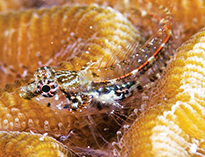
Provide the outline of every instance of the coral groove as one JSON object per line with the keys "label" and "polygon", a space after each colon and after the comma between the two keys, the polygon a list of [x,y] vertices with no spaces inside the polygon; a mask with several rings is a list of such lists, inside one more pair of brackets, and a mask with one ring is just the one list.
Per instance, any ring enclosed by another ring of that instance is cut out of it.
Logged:
{"label": "coral groove", "polygon": [[1,86],[3,86],[5,81],[9,82],[13,82],[15,78],[23,77],[27,74],[32,74],[39,66],[50,65],[56,66],[58,64],[64,64],[64,62],[68,62],[73,65],[73,69],[79,69],[89,61],[97,62],[95,66],[107,66],[108,62],[111,66],[115,62],[126,58],[131,52],[126,50],[127,45],[134,43],[137,45],[141,42],[140,33],[121,13],[111,8],[100,7],[96,5],[84,6],[75,5],[77,6],[67,6],[37,9],[25,10],[17,12],[5,13],[0,14],[0,37],[1,43],[0,47],[1,77]]}
{"label": "coral groove", "polygon": [[33,134],[22,132],[15,132],[17,131],[11,132],[1,131],[0,134],[0,139],[1,137],[0,144],[1,148],[5,148],[0,150],[0,153],[2,157],[7,157],[22,156],[33,157],[52,156],[61,157],[75,157],[79,156],[59,142],[52,138],[51,137],[38,134]]}
{"label": "coral groove", "polygon": [[[104,9],[93,5],[89,7],[81,7],[77,6],[70,10],[69,6],[61,7],[57,6],[50,9],[33,9],[26,11],[14,12],[7,14],[1,12],[0,19],[0,56],[1,66],[0,70],[1,88],[7,83],[12,82],[17,78],[21,78],[28,74],[33,73],[35,69],[42,65],[55,65],[61,61],[60,67],[67,68],[79,69],[86,63],[91,60],[95,61],[100,60],[98,65],[107,66],[108,64],[104,59],[106,58],[113,63],[115,57],[117,61],[129,55],[122,56],[124,51],[119,54],[117,50],[114,57],[112,51],[119,46],[124,47],[134,41],[142,35],[133,27],[128,31],[130,23],[126,18],[120,21],[123,16],[110,8]],[[118,156],[205,156],[205,150],[204,136],[205,130],[204,124],[205,118],[204,99],[204,40],[205,28],[180,47],[172,61],[166,69],[165,75],[161,78],[156,89],[153,91],[150,103],[153,107],[143,113],[134,123],[119,143],[121,150]],[[15,86],[7,84],[4,89],[0,89],[0,131],[0,135],[1,155],[8,156],[10,155],[17,156],[20,149],[26,148],[25,153],[31,151],[30,146],[27,142],[33,140],[33,144],[41,144],[36,148],[42,151],[43,155],[52,156],[62,155],[69,156],[74,155],[70,150],[52,138],[53,137],[57,138],[64,134],[70,136],[73,140],[68,144],[83,147],[92,145],[93,139],[88,140],[93,136],[87,132],[87,123],[78,123],[84,121],[84,119],[79,120],[71,116],[66,119],[46,108],[35,103],[20,98],[15,92],[17,87],[24,85],[26,83],[20,81],[16,81]],[[204,25],[204,0],[200,0],[192,1],[188,0],[180,1],[175,0],[167,1],[160,0],[154,1],[150,0],[151,2],[161,4],[171,9],[178,23],[181,23],[182,38],[185,40]],[[137,0],[116,2],[118,1],[102,1],[97,1],[101,5],[110,6],[119,10],[128,16],[129,20],[132,16],[131,11],[125,12],[132,7],[140,7]],[[0,9],[5,12],[11,9],[17,10],[22,7],[29,7],[33,5],[24,4],[25,0],[19,1],[11,0],[0,2]],[[118,24],[121,36],[117,37],[121,39],[116,45],[116,35],[111,31],[117,27],[111,22],[103,21],[95,25],[91,25],[91,21],[99,22],[98,20],[106,18],[107,15]],[[71,1],[67,2],[63,0],[59,1],[54,0],[50,1],[44,1],[38,0],[36,4],[59,5],[59,3],[92,3],[96,1]],[[97,126],[101,126],[101,129],[113,127],[113,122],[109,122],[111,127],[101,122],[107,119],[103,116],[97,117]],[[87,41],[89,34],[103,37]],[[102,30],[99,35],[95,29],[99,27],[106,27],[108,30]],[[22,132],[47,133],[52,137]],[[111,139],[116,131],[110,134],[104,131]],[[86,17],[78,23],[75,19],[79,19],[82,17]],[[82,132],[82,136],[76,136],[76,132]],[[91,44],[92,52],[86,45]],[[71,52],[70,56],[66,56],[67,51]],[[77,131],[72,132],[70,128],[75,128]],[[109,36],[109,40],[104,40],[105,36]],[[99,9],[91,10],[92,6]],[[81,52],[89,49],[88,53]],[[90,14],[85,14],[87,9]],[[72,28],[67,26],[72,23]],[[30,64],[37,61],[36,65]],[[50,144],[45,141],[53,141]],[[17,149],[14,153],[13,147]],[[39,139],[46,139],[40,142]],[[138,34],[133,36],[133,32]],[[145,27],[151,27],[149,24]],[[73,56],[74,52],[77,57]]]}
{"label": "coral groove", "polygon": [[204,86],[205,68],[203,63],[205,58],[204,44],[205,40],[204,39],[205,29],[203,29],[193,36],[178,49],[176,54],[171,62],[165,70],[165,74],[159,81],[157,88],[153,92],[150,102],[154,106],[148,110],[136,120],[129,131],[124,137],[122,144],[122,156],[144,156],[146,155],[151,156],[190,156],[194,155],[205,156],[204,146],[205,124],[205,115],[204,117],[205,110],[204,101],[205,99],[204,94],[205,90]]}

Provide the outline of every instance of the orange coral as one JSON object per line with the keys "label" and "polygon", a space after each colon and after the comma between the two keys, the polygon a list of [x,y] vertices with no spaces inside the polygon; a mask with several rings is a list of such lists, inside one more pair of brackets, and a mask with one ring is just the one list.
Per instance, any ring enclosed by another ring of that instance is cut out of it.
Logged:
{"label": "orange coral", "polygon": [[[88,146],[93,147],[97,147],[94,138],[93,140],[93,135],[89,127],[89,122],[86,117],[78,117],[70,115],[70,116],[63,115],[60,113],[52,111],[51,109],[38,104],[31,101],[27,100],[21,98],[16,91],[16,87],[21,85],[22,82],[18,82],[15,87],[14,85],[7,85],[5,89],[1,92],[0,107],[2,112],[0,112],[0,130],[9,131],[17,131],[28,132],[33,131],[31,132],[37,133],[46,134],[60,140],[61,138],[65,137],[65,141],[63,143],[71,146],[88,147]],[[112,119],[107,119],[106,115],[97,115],[93,117],[95,124],[98,127],[100,134],[101,132],[105,139],[108,139],[114,136],[114,132],[120,127],[116,125],[114,128],[111,124],[115,121],[111,118]],[[104,127],[109,128],[109,131],[103,131]]]}
{"label": "orange coral", "polygon": [[[140,116],[125,136],[121,143],[123,146],[121,156],[129,154],[135,156],[139,154],[142,155],[156,155],[185,156],[192,155],[197,152],[200,155],[204,155],[204,144],[203,140],[204,134],[204,118],[203,114],[204,110],[203,104],[204,96],[193,89],[201,89],[203,92],[203,42],[204,30],[196,35],[187,43],[182,46],[178,51],[178,53],[173,61],[167,69],[166,74],[161,80],[161,82],[156,90],[151,102],[152,104],[160,104],[145,112],[145,114]],[[51,117],[55,114],[46,109],[43,108],[41,113],[41,108],[35,104],[30,102],[32,105],[29,107],[25,100],[21,100],[16,94],[3,91],[1,99],[1,109],[5,111],[1,113],[1,128],[7,130],[18,129],[23,130],[29,126],[35,126],[34,130],[40,130],[44,132],[48,125],[55,126],[62,120],[55,117],[54,124]],[[187,35],[187,31],[192,32],[193,26],[195,31],[204,23],[203,12],[204,1],[188,1],[179,2],[174,0],[170,2],[174,6],[172,11],[177,18],[177,20],[182,22],[184,35]],[[124,8],[129,8],[130,4],[125,6],[120,4],[119,7]],[[167,3],[169,1],[157,1],[161,4]],[[193,15],[192,6],[196,7],[194,14]],[[25,69],[18,71],[19,69],[14,71],[20,73]],[[43,117],[38,123],[39,115]],[[32,118],[31,112],[36,112]],[[75,64],[78,61],[74,59],[73,63]],[[133,1],[134,7],[137,2]],[[119,6],[115,2],[114,6]],[[49,20],[48,16],[45,16],[45,18]],[[37,55],[36,62],[39,59]],[[9,82],[15,80],[12,78]],[[15,25],[11,26],[10,28],[15,27]],[[45,122],[49,119],[49,123]],[[43,112],[47,113],[44,116]],[[192,25],[189,24],[193,21]],[[51,47],[50,43],[47,44]],[[34,19],[34,21],[40,19]],[[6,89],[12,91],[12,89]],[[31,11],[29,15],[31,16]],[[10,39],[12,40],[12,35]],[[15,62],[11,64],[16,64]]]}
{"label": "orange coral", "polygon": [[[170,10],[177,21],[181,28],[179,28],[182,32],[182,37],[184,41],[185,41],[190,38],[190,36],[197,32],[198,30],[204,26],[205,19],[203,15],[204,15],[204,8],[205,4],[204,0],[193,0],[195,1],[187,0],[172,0],[168,1],[162,0],[142,0],[144,1],[137,0],[123,1],[103,0],[97,0],[99,1],[93,0],[68,0],[70,1],[64,0],[54,0],[48,1],[50,0],[44,0],[43,2],[47,5],[51,6],[54,5],[60,5],[68,3],[71,4],[79,3],[80,4],[86,4],[97,3],[100,5],[106,6],[110,6],[118,10],[123,13],[127,14],[128,11],[129,13],[130,8],[141,8],[140,3],[143,2],[147,3],[150,2],[153,4],[161,5],[168,8]],[[40,3],[43,0],[39,0]]]}
{"label": "orange coral", "polygon": [[[31,10],[5,14],[1,14],[0,20],[2,24],[0,28],[2,42],[1,53],[2,73],[4,72],[9,75],[1,75],[2,83],[5,76],[4,82],[12,82],[16,75],[23,75],[18,77],[23,77],[27,71],[31,74],[39,65],[49,64],[54,65],[61,61],[67,61],[71,58],[70,62],[76,66],[73,68],[77,69],[91,59],[98,62],[102,66],[103,63],[107,65],[108,60],[111,64],[117,59],[121,60],[128,56],[131,52],[126,50],[127,45],[133,44],[138,44],[142,42],[139,31],[125,18],[118,12],[110,8],[97,7],[97,5],[83,6],[77,6],[71,7],[67,6],[59,7],[55,7],[48,9],[43,8],[39,10]],[[57,138],[61,137],[62,135],[69,136],[69,145],[85,147],[89,146],[96,147],[93,138],[93,133],[87,130],[90,130],[87,119],[83,118],[77,118],[72,116],[66,117],[56,113],[47,108],[32,102],[21,99],[16,92],[16,88],[24,84],[24,82],[18,81],[15,86],[7,84],[1,94],[1,110],[5,112],[0,113],[1,130],[12,131],[16,130],[21,131],[31,131],[41,133],[48,133],[48,135]],[[119,126],[114,127],[108,126],[114,122],[113,118],[104,124],[104,115],[94,117],[97,119],[96,125],[100,131],[107,127],[112,129],[111,135],[108,131],[104,137],[111,137]],[[67,68],[67,64],[62,63],[63,68]],[[36,66],[30,62],[37,62]],[[49,27],[52,21],[52,27]],[[113,19],[116,23],[113,24]],[[86,51],[89,53],[82,53]]]}
{"label": "orange coral", "polygon": [[1,131],[0,134],[0,139],[1,137],[0,144],[1,148],[5,148],[4,149],[0,149],[0,153],[2,157],[8,157],[21,156],[21,157],[25,156],[29,156],[42,157],[42,156],[47,157],[73,157],[71,156],[75,157],[79,156],[73,152],[59,142],[52,138],[47,136],[45,136],[38,134],[33,134],[22,132],[15,132],[17,131],[11,132]]}
{"label": "orange coral", "polygon": [[199,155],[204,156],[205,154],[204,140],[205,134],[205,118],[204,114],[205,112],[204,99],[205,101],[204,92],[205,92],[204,87],[205,68],[203,63],[205,54],[204,47],[205,46],[204,41],[205,29],[203,29],[192,37],[191,39],[182,45],[178,50],[172,61],[168,66],[163,77],[159,81],[157,88],[153,92],[153,96],[151,99],[151,104],[158,104],[145,112],[144,114],[137,119],[123,139],[121,156],[184,156]]}
{"label": "orange coral", "polygon": [[[170,10],[177,21],[181,26],[181,31],[183,32],[182,37],[184,40],[184,41],[189,39],[192,34],[195,33],[201,28],[204,26],[205,20],[204,14],[205,12],[204,8],[205,6],[205,1],[203,0],[193,0],[195,1],[187,0],[179,0],[181,1],[175,0],[168,1],[160,0],[150,0],[148,1],[162,5],[166,7]],[[131,1],[134,3],[135,1],[136,0]]]}
{"label": "orange coral", "polygon": [[2,0],[4,1],[0,1],[0,11],[2,12],[6,12],[16,10],[18,10],[31,7],[35,5],[34,2],[30,1],[22,0],[10,0],[6,1]]}
{"label": "orange coral", "polygon": [[2,66],[2,72],[5,78],[1,78],[2,81],[12,82],[17,77],[23,77],[27,73],[33,73],[39,66],[48,65],[56,65],[61,63],[64,61],[69,61],[74,66],[73,69],[79,69],[89,61],[92,60],[93,62],[97,61],[96,66],[99,65],[104,66],[108,64],[108,59],[110,65],[115,61],[123,59],[129,55],[130,51],[126,51],[126,47],[132,43],[139,44],[141,40],[139,31],[125,18],[118,12],[113,9],[100,7],[96,5],[84,6],[77,5],[72,7],[67,6],[59,7],[55,7],[48,9],[44,8],[36,10],[36,9],[5,14],[0,14],[0,21],[1,25],[0,30],[0,38],[1,42],[0,49],[0,59]]}

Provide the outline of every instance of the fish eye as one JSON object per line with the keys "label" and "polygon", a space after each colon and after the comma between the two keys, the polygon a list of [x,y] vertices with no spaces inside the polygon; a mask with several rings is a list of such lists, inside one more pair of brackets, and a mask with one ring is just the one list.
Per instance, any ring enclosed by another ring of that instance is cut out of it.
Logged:
{"label": "fish eye", "polygon": [[46,84],[47,85],[43,85],[41,89],[42,89],[42,91],[46,93],[50,91],[51,90],[50,86]]}
{"label": "fish eye", "polygon": [[55,81],[48,79],[43,79],[39,81],[37,85],[37,92],[40,94],[45,97],[51,97],[55,96],[55,95],[57,92],[58,85],[57,84]]}

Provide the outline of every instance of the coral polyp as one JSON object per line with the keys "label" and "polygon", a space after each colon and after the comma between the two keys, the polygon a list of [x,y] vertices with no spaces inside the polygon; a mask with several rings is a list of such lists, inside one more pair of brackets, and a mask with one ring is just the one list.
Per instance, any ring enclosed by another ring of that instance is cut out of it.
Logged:
{"label": "coral polyp", "polygon": [[1,75],[2,85],[4,80],[11,82],[16,78],[23,77],[27,74],[32,73],[40,66],[51,65],[55,66],[64,62],[64,61],[68,62],[76,68],[80,68],[89,61],[98,62],[98,64],[105,65],[107,64],[105,58],[120,60],[125,59],[122,57],[129,55],[130,51],[125,52],[127,46],[134,42],[138,46],[142,40],[140,33],[122,14],[109,7],[106,8],[95,5],[85,6],[74,5],[76,6],[67,6],[37,9],[25,10],[17,12],[5,13],[0,14],[0,21],[1,25],[0,30],[0,37],[1,41],[0,52],[1,72],[4,76]]}
{"label": "coral polyp", "polygon": [[73,150],[70,150],[65,146],[56,140],[48,136],[46,136],[39,134],[32,134],[23,132],[19,132],[15,131],[11,132],[1,131],[0,134],[0,139],[1,137],[0,144],[1,148],[5,148],[0,150],[1,155],[6,157],[7,156],[22,156],[20,157],[27,156],[34,156],[39,157],[44,156],[69,157],[75,157],[79,156],[72,151]]}
{"label": "coral polyp", "polygon": [[153,91],[150,100],[150,105],[155,105],[149,109],[135,121],[127,134],[125,134],[121,144],[122,148],[121,156],[126,156],[193,156],[197,155],[201,156],[205,156],[204,150],[205,120],[204,114],[205,110],[204,103],[204,76],[205,78],[204,67],[204,36],[205,30],[204,28],[193,36],[179,48],[171,63],[168,66],[163,77],[159,80],[158,85]]}
{"label": "coral polyp", "polygon": [[[87,80],[96,83],[114,79],[115,86],[117,81],[126,79],[130,71],[138,69],[141,64],[145,69],[159,70],[155,75],[140,73],[141,82],[145,83],[150,95],[137,93],[127,97],[125,102],[134,107],[137,118],[123,137],[115,147],[115,155],[124,156],[204,156],[204,81],[204,38],[204,29],[195,35],[178,49],[176,55],[172,58],[170,63],[167,62],[174,51],[165,51],[175,49],[179,43],[174,41],[178,36],[174,32],[181,31],[183,40],[187,39],[195,32],[204,25],[204,0],[200,1],[179,1],[173,0],[169,1],[153,0],[113,1],[107,0],[99,1],[91,0],[87,1],[81,0],[63,1],[43,1],[39,0],[28,3],[23,0],[17,2],[11,0],[6,2],[0,2],[0,8],[2,12],[0,16],[0,81],[0,86],[5,88],[0,90],[0,117],[1,155],[7,156],[19,153],[19,148],[23,148],[20,154],[38,149],[41,155],[53,156],[62,155],[69,156],[76,155],[70,148],[77,152],[87,152],[76,154],[82,156],[111,156],[112,147],[110,143],[116,140],[116,133],[120,127],[114,121],[123,120],[124,112],[118,112],[114,120],[109,115],[113,116],[113,112],[100,113],[90,116],[78,116],[72,115],[66,116],[55,110],[50,110],[51,104],[44,106],[29,100],[22,99],[18,94],[20,88],[27,86],[28,82],[34,81],[33,74],[40,66],[51,66],[57,71],[75,71],[74,73],[85,70]],[[146,42],[152,35],[161,30],[164,20],[169,22],[175,26],[172,20],[163,12],[155,3],[161,4],[170,9],[180,27],[172,29],[168,46],[163,47],[163,41],[158,46],[157,42],[164,37],[157,35],[154,45],[164,48],[153,60],[152,53],[145,57],[146,66],[138,61],[139,65],[128,64],[131,56],[137,52]],[[38,92],[44,97],[56,95],[56,82],[46,79],[37,83]],[[157,80],[157,85],[152,83],[147,85],[145,80]],[[44,8],[29,8],[39,6],[44,3]],[[161,59],[161,57],[167,57],[156,63],[154,59]],[[98,2],[100,6],[88,3]],[[9,13],[10,9],[18,10]],[[60,7],[61,3],[68,3]],[[127,124],[120,129],[127,128]],[[21,10],[26,7],[31,9]],[[35,149],[30,145],[36,145]],[[101,146],[106,143],[106,147]],[[70,3],[79,3],[74,5]]]}

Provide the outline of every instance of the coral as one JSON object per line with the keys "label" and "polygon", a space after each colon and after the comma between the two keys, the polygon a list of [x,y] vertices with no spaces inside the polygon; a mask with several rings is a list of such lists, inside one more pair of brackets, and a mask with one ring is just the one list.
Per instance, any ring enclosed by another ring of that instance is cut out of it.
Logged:
{"label": "coral", "polygon": [[[203,43],[204,29],[179,48],[176,55],[166,70],[165,74],[160,80],[157,88],[153,90],[152,97],[150,103],[153,107],[138,117],[130,129],[120,141],[121,151],[121,156],[161,156],[181,156],[204,155],[204,110],[203,81],[204,75],[203,68],[204,56]],[[1,33],[4,32],[1,36],[1,48],[4,47],[1,51],[1,82],[1,86],[8,82],[13,82],[14,79],[24,77],[27,73],[31,73],[39,66],[48,64],[55,65],[62,59],[71,62],[71,66],[63,61],[60,67],[67,68],[74,68],[79,69],[90,59],[90,55],[83,54],[79,51],[79,57],[68,60],[64,55],[53,57],[54,53],[50,55],[49,51],[56,51],[60,54],[74,49],[68,49],[66,35],[59,39],[52,43],[52,36],[48,35],[48,38],[41,34],[43,31],[46,35],[55,31],[46,32],[43,28],[51,26],[51,17],[57,21],[61,21],[67,6],[62,10],[58,7],[54,7],[50,13],[47,9],[42,9],[38,12],[33,9],[26,11],[17,12],[8,14],[2,13],[1,17]],[[0,123],[1,130],[6,130],[0,132],[4,137],[8,136],[17,137],[27,136],[39,139],[41,135],[34,135],[27,133],[7,132],[16,130],[21,131],[33,131],[41,134],[45,133],[58,139],[62,135],[68,135],[72,138],[75,138],[73,145],[86,146],[90,145],[93,141],[91,132],[88,136],[88,124],[80,123],[84,120],[79,120],[74,117],[66,118],[53,112],[49,109],[32,102],[21,99],[15,92],[16,88],[26,84],[18,80],[15,86],[7,84],[5,88],[0,90],[1,98],[1,119]],[[181,22],[183,39],[186,40],[193,32],[197,31],[204,23],[203,9],[204,1],[193,1],[185,0],[183,3],[175,0],[169,1],[161,1],[154,2],[170,7],[179,24]],[[126,14],[129,19],[134,21],[132,15],[128,10],[132,7],[137,7],[138,1],[123,1],[119,3],[111,1],[100,1],[99,4],[112,6]],[[122,58],[117,55],[112,58],[112,54],[99,51],[101,55],[100,64],[104,61],[102,56],[111,56],[107,59],[112,61],[111,65],[115,59],[121,60]],[[33,33],[33,39],[26,33],[29,32],[31,22],[33,25],[32,30],[39,33]],[[36,39],[40,39],[44,37],[47,41],[40,46]],[[108,127],[103,123],[95,123],[103,129]],[[101,117],[97,117],[97,122],[101,122],[107,118]],[[79,25],[78,29],[80,33],[86,27],[89,30],[86,26],[80,30],[83,25]],[[21,49],[16,41],[20,41],[23,39]],[[85,131],[81,135],[76,137],[76,132]],[[69,128],[76,128],[77,131],[72,133]],[[74,36],[72,40],[81,46]],[[128,31],[127,41],[132,36]],[[17,56],[21,56],[20,62],[16,60]],[[54,0],[51,5],[59,5]],[[84,7],[78,16],[82,16]],[[19,30],[23,31],[21,35],[17,34]],[[18,29],[20,22],[23,29]],[[57,145],[64,149],[62,145],[57,142]],[[35,65],[31,64],[34,61],[39,63]],[[10,21],[9,27],[6,23],[7,20]],[[98,57],[92,56],[96,60],[100,59]],[[109,133],[108,135],[109,139],[113,134]],[[15,143],[15,138],[13,140],[10,144]],[[30,39],[34,42],[32,47]],[[106,61],[103,66],[108,66]],[[55,60],[49,60],[52,56]],[[106,48],[111,49],[113,45]],[[101,50],[97,48],[92,51]],[[6,140],[2,138],[3,144]],[[11,7],[4,7],[5,10]],[[41,56],[48,56],[45,59]],[[12,17],[17,17],[17,21]],[[61,27],[61,31],[66,30]],[[42,23],[43,18],[46,22]],[[98,43],[103,42],[100,39]],[[194,12],[191,10],[195,7]],[[61,16],[53,16],[57,14]],[[14,49],[14,57],[12,55]],[[80,63],[79,67],[76,63]],[[52,145],[48,144],[48,148]],[[30,55],[26,56],[27,52]],[[4,75],[6,70],[7,75]],[[107,123],[112,125],[112,122]],[[11,150],[8,144],[9,151]],[[25,147],[27,146],[22,142]],[[63,40],[64,42],[58,42]]]}
{"label": "coral", "polygon": [[2,0],[4,1],[0,1],[0,11],[3,12],[7,12],[15,10],[19,10],[24,8],[28,8],[34,6],[34,3],[32,1],[20,0],[10,0],[6,1]]}
{"label": "coral", "polygon": [[[183,41],[184,41],[188,40],[191,36],[204,26],[205,19],[203,15],[204,15],[204,0],[193,0],[195,1],[187,0],[180,0],[182,1],[174,0],[167,1],[161,0],[147,0],[143,1],[137,0],[122,1],[104,0],[97,0],[99,1],[93,0],[68,0],[70,1],[64,0],[54,0],[50,1],[48,0],[44,0],[44,4],[49,6],[67,4],[72,4],[76,3],[81,4],[86,4],[97,3],[100,5],[106,6],[110,6],[118,10],[126,15],[130,13],[131,8],[141,8],[141,2],[145,2],[146,3],[150,2],[153,4],[161,5],[168,8],[172,13],[180,27],[179,29],[181,30],[182,36],[181,34]],[[39,2],[42,2],[42,0],[39,0]]]}
{"label": "coral", "polygon": [[[81,68],[87,61],[99,61],[95,64],[100,64],[100,66],[104,66],[125,58],[130,55],[131,51],[126,51],[127,45],[133,44],[138,45],[142,42],[140,32],[124,17],[118,12],[111,8],[98,7],[97,5],[83,6],[76,5],[71,7],[69,6],[47,8],[26,10],[22,10],[18,12],[2,13],[0,20],[2,24],[0,28],[1,44],[1,85],[3,86],[5,82],[11,82],[16,78],[24,78],[26,81],[16,80],[15,85],[7,84],[1,92],[1,112],[0,116],[1,130],[10,131],[22,131],[39,133],[43,134],[45,133],[60,140],[65,136],[65,144],[82,147],[96,147],[96,142],[93,138],[93,134],[96,130],[90,132],[90,121],[82,117],[64,116],[59,113],[52,111],[48,108],[27,100],[21,99],[16,92],[17,88],[25,84],[30,79],[29,76],[25,79],[25,75],[30,74],[39,66],[44,65],[57,65],[58,62],[60,68],[71,68],[76,69]],[[114,120],[107,119],[105,115],[95,116],[93,122],[97,119],[96,125],[101,134],[110,139],[119,127],[110,127]],[[103,131],[104,128],[108,128],[109,131]],[[100,137],[95,137],[98,139],[103,139]],[[69,61],[69,63],[62,62]]]}
{"label": "coral", "polygon": [[[81,117],[63,115],[59,112],[55,112],[48,108],[31,101],[27,100],[21,98],[16,91],[16,86],[20,86],[20,82],[18,82],[15,87],[14,85],[7,85],[5,89],[1,93],[0,108],[1,106],[0,121],[0,130],[7,131],[14,131],[29,132],[45,134],[49,136],[53,137],[59,140],[65,144],[69,144],[69,146],[89,147],[97,147],[94,138],[93,140],[93,135],[90,131],[89,122],[86,117]],[[104,137],[106,139],[113,139],[110,137],[113,137],[115,132],[120,128],[117,124],[114,128],[111,124],[113,124],[115,120],[107,118],[107,115],[97,115],[93,117],[93,121],[97,127],[99,131]],[[104,128],[108,128],[108,131],[103,131]],[[98,140],[101,140],[101,137],[97,137]]]}
{"label": "coral", "polygon": [[205,58],[204,44],[205,40],[204,41],[205,28],[193,36],[178,49],[171,62],[166,69],[163,77],[159,80],[157,88],[154,90],[150,99],[150,104],[155,105],[146,111],[143,115],[136,119],[136,120],[128,132],[122,140],[122,150],[121,155],[124,156],[190,156],[194,155],[204,156],[205,154],[204,140],[205,132],[205,116],[204,118],[205,109],[204,102],[205,98],[204,94],[205,90],[204,86],[205,68],[203,63]]}
{"label": "coral", "polygon": [[[184,41],[188,40],[189,38],[201,28],[204,26],[205,18],[204,16],[203,16],[205,12],[203,8],[204,8],[205,4],[204,0],[197,0],[193,1],[187,0],[182,1],[174,0],[169,1],[159,0],[150,0],[151,2],[156,3],[162,5],[166,7],[170,10],[177,21],[181,28],[180,28],[182,33],[182,37]],[[134,3],[135,1],[136,0],[131,1]]]}
{"label": "coral", "polygon": [[26,10],[4,14],[4,13],[0,15],[0,21],[1,25],[0,30],[0,36],[1,42],[0,51],[1,70],[5,78],[1,78],[1,87],[5,79],[8,82],[13,82],[15,78],[23,77],[27,74],[33,74],[38,67],[45,65],[51,65],[55,66],[58,64],[64,64],[64,62],[68,62],[73,65],[73,69],[79,69],[89,61],[97,62],[95,66],[107,66],[109,60],[110,65],[119,60],[123,59],[129,55],[131,51],[126,51],[126,46],[132,43],[139,44],[141,41],[140,32],[125,18],[118,12],[111,8],[105,8],[97,6],[97,5],[83,6],[76,5],[71,7],[67,6],[59,7],[46,8]]}
{"label": "coral", "polygon": [[27,156],[43,157],[41,156],[49,157],[68,157],[66,156],[73,157],[71,156],[75,157],[79,156],[76,154],[71,150],[70,150],[65,146],[51,137],[42,135],[40,134],[33,134],[22,132],[15,131],[11,132],[1,131],[0,134],[0,139],[1,137],[0,144],[1,148],[5,148],[4,149],[0,149],[0,153],[2,157]]}

